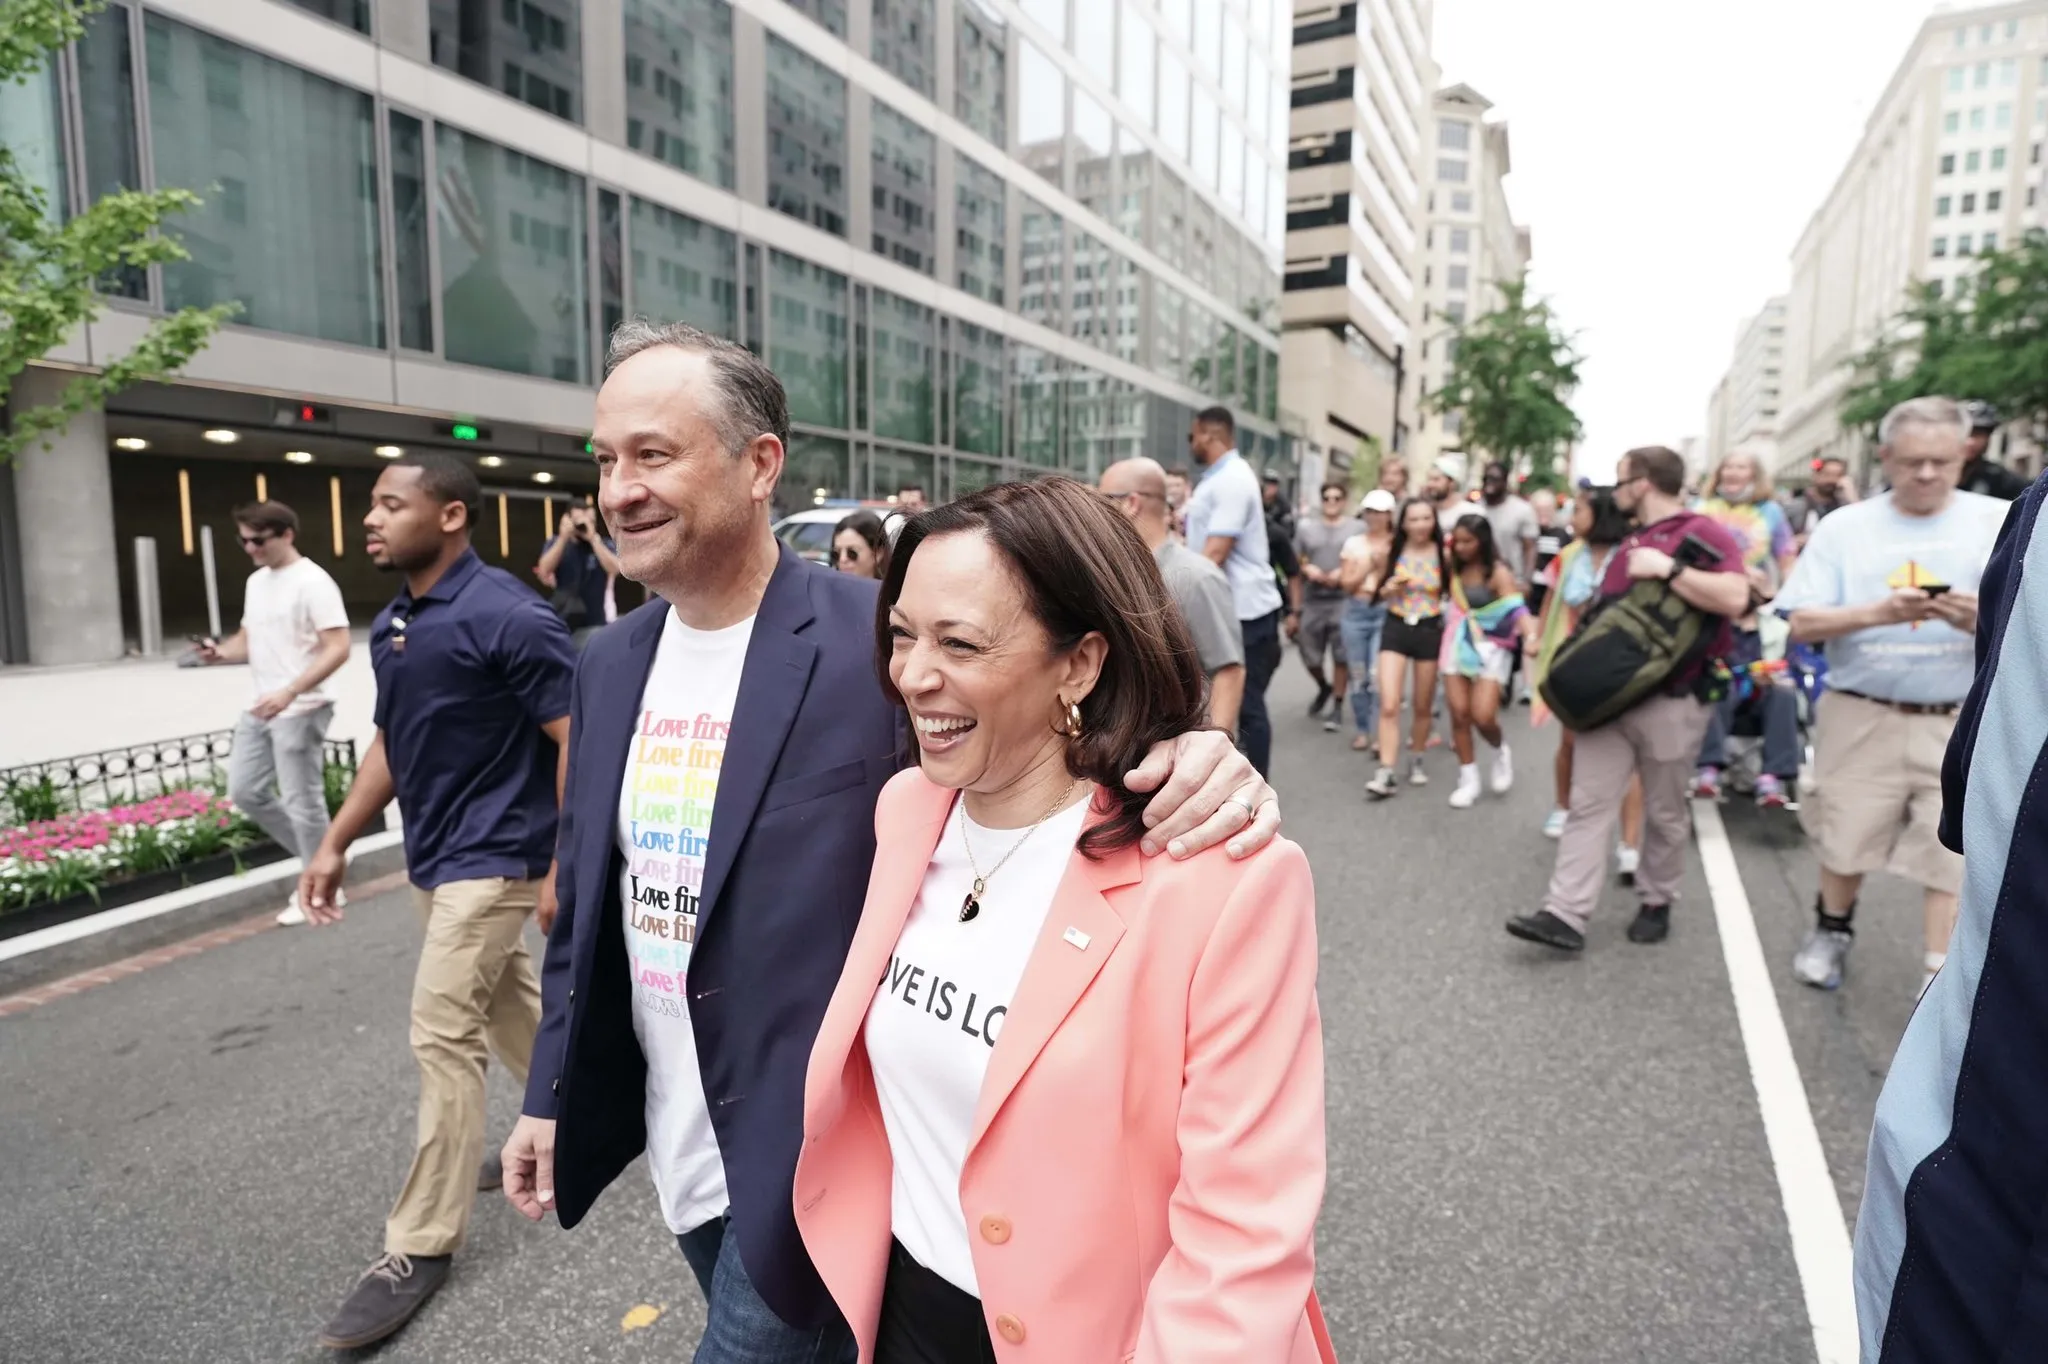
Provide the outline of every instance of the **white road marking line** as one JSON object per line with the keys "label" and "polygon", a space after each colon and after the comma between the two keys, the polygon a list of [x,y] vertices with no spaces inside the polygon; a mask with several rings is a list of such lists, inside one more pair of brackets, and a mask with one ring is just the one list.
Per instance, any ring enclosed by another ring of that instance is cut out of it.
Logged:
{"label": "white road marking line", "polygon": [[1786,1217],[1819,1364],[1856,1364],[1859,1347],[1854,1302],[1850,1237],[1777,1000],[1749,902],[1719,811],[1711,801],[1692,803],[1695,836],[1713,905],[1745,1050]]}

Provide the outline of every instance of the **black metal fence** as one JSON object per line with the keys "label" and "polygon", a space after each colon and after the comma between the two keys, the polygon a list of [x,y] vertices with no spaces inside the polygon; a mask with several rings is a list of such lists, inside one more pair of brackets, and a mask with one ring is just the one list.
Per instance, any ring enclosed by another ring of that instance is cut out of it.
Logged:
{"label": "black metal fence", "polygon": [[[202,786],[223,788],[234,731],[217,731],[0,769],[0,821],[13,825],[53,818],[65,812],[139,803],[178,789]],[[330,792],[338,780],[343,790],[356,771],[357,760],[354,740],[327,740],[323,747]]]}

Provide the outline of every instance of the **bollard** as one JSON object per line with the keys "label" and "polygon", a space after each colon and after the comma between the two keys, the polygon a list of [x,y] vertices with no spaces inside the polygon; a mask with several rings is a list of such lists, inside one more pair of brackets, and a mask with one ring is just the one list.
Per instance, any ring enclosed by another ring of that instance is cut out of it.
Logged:
{"label": "bollard", "polygon": [[152,537],[137,537],[133,541],[139,652],[146,657],[156,656],[162,652],[161,600],[156,540]]}
{"label": "bollard", "polygon": [[221,619],[214,544],[211,526],[202,524],[199,530],[203,573],[206,598],[209,637],[218,640],[221,636]]}

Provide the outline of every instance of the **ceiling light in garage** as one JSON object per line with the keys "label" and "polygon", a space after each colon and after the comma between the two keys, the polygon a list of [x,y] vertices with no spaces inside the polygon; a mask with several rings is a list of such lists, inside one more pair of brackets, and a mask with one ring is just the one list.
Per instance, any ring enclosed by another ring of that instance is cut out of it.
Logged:
{"label": "ceiling light in garage", "polygon": [[532,477],[534,482],[544,484],[548,484],[554,482],[554,476],[550,471],[543,470],[535,473]]}
{"label": "ceiling light in garage", "polygon": [[487,455],[479,458],[479,463],[482,467],[495,469],[501,467],[504,463],[503,458],[495,455]]}
{"label": "ceiling light in garage", "polygon": [[240,437],[238,433],[232,430],[216,428],[203,431],[203,438],[208,442],[225,445],[233,444],[239,441]]}
{"label": "ceiling light in garage", "polygon": [[149,443],[146,439],[136,437],[120,437],[113,442],[116,447],[125,451],[141,451],[148,449]]}
{"label": "ceiling light in garage", "polygon": [[402,456],[404,452],[402,447],[387,444],[374,447],[374,453],[381,458],[390,459],[396,459]]}
{"label": "ceiling light in garage", "polygon": [[301,465],[314,463],[314,456],[310,452],[295,450],[285,452],[284,459],[288,462]]}

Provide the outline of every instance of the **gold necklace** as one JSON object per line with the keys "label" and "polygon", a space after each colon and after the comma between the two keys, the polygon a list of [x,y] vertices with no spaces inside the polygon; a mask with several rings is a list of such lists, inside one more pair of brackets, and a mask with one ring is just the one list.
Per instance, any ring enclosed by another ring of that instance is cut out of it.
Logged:
{"label": "gold necklace", "polygon": [[985,892],[987,884],[1028,839],[1046,822],[1067,804],[1075,790],[1083,784],[1083,779],[1076,779],[1034,823],[1009,848],[985,876],[980,872],[967,835],[967,818],[963,797],[960,812],[960,834],[974,877],[971,890],[964,898],[958,917],[959,922],[967,922],[977,917],[980,909],[980,898]]}

